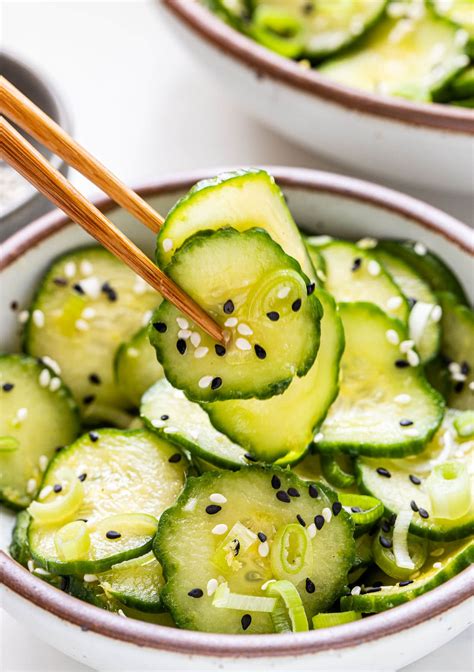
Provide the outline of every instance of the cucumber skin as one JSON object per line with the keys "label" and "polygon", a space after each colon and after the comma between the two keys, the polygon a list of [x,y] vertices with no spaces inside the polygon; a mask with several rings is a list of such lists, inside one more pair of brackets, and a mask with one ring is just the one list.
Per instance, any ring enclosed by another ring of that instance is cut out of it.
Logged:
{"label": "cucumber skin", "polygon": [[412,589],[390,595],[384,594],[383,590],[378,593],[344,596],[340,601],[341,610],[355,610],[362,613],[378,613],[405,603],[415,598],[440,585],[459,573],[474,562],[474,543],[471,544],[448,562],[445,567],[438,572],[430,579],[426,583]]}
{"label": "cucumber skin", "polygon": [[27,567],[28,562],[31,558],[31,554],[28,542],[28,529],[30,522],[30,515],[25,509],[16,515],[15,525],[12,533],[12,537],[9,549],[11,557],[24,567]]}

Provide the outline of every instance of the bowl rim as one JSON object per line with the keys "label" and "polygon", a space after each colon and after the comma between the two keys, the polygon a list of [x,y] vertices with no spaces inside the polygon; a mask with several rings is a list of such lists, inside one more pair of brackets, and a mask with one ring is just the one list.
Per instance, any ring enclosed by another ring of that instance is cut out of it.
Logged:
{"label": "bowl rim", "polygon": [[[272,634],[240,636],[190,631],[123,618],[77,599],[46,583],[33,575],[5,553],[0,550],[0,578],[6,588],[53,615],[81,628],[117,640],[143,647],[187,655],[191,654],[212,657],[242,658],[308,655],[332,649],[343,649],[392,635],[440,615],[467,600],[473,593],[474,567],[468,568],[442,585],[412,601],[371,617],[330,629],[291,634],[284,637]],[[469,227],[443,212],[411,197],[378,185],[349,177],[307,169],[267,166],[281,186],[321,193],[335,194],[345,199],[356,200],[401,215],[418,223],[422,228],[435,233],[469,254],[474,255],[474,245]],[[4,270],[31,249],[72,224],[66,215],[56,211],[42,217],[15,234],[0,246],[0,270]],[[164,195],[187,189],[199,179],[215,174],[216,170],[202,170],[161,178],[139,187],[136,191],[144,197]],[[105,213],[118,206],[107,197],[98,197],[93,202]]]}
{"label": "bowl rim", "polygon": [[426,104],[411,102],[400,98],[380,96],[344,86],[331,81],[321,75],[315,69],[303,69],[295,61],[281,56],[252,40],[225,23],[197,0],[156,0],[190,30],[222,52],[235,58],[243,65],[254,70],[257,78],[268,77],[314,97],[337,104],[356,112],[360,112],[413,126],[439,129],[450,132],[474,135],[474,115],[470,110],[434,103]]}

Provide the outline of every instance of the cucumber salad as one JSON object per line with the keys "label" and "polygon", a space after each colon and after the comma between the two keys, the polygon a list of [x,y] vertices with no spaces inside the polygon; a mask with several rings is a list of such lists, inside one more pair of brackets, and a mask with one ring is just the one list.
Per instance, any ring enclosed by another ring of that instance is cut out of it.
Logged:
{"label": "cucumber salad", "polygon": [[420,242],[370,239],[350,240],[305,235],[295,224],[283,194],[267,171],[252,169],[223,174],[195,185],[170,211],[156,241],[156,263],[222,326],[226,342],[218,343],[105,250],[94,246],[70,250],[52,262],[40,281],[30,307],[21,311],[22,352],[0,355],[0,497],[4,505],[18,512],[10,549],[13,558],[56,588],[121,616],[200,631],[238,634],[285,633],[335,626],[400,605],[436,587],[467,567],[474,559],[473,451],[474,447],[474,317],[461,284],[445,263]]}
{"label": "cucumber salad", "polygon": [[302,68],[315,68],[326,77],[339,84],[381,95],[396,96],[419,102],[436,102],[468,108],[474,108],[474,0],[205,0],[201,1],[231,26],[280,55],[296,60]]}

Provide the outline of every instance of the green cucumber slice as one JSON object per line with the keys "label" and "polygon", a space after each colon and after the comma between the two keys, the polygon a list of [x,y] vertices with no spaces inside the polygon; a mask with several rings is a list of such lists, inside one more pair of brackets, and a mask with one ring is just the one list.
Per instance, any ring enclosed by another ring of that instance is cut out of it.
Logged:
{"label": "green cucumber slice", "polygon": [[287,254],[298,261],[303,271],[312,280],[314,271],[302,238],[287,206],[283,195],[273,178],[266,171],[253,169],[220,174],[214,178],[200,181],[171,209],[157,239],[156,257],[158,265],[163,268],[170,262],[173,255],[188,238],[201,231],[231,227],[241,232],[256,227],[265,229],[276,243],[280,245]]}
{"label": "green cucumber slice", "polygon": [[474,66],[471,65],[453,79],[447,87],[442,92],[438,97],[438,102],[449,102],[451,103],[462,102],[467,99],[472,99],[474,96]]}
{"label": "green cucumber slice", "polygon": [[474,542],[470,540],[461,545],[457,545],[453,548],[446,549],[445,553],[436,557],[430,557],[422,572],[415,573],[415,578],[407,585],[390,585],[382,586],[379,592],[373,592],[343,597],[340,602],[342,611],[353,609],[358,612],[367,613],[377,613],[394,607],[409,601],[435,588],[459,573],[474,561]]}
{"label": "green cucumber slice", "polygon": [[263,401],[259,400],[231,401],[211,403],[204,406],[214,426],[249,451],[256,458],[269,463],[279,458],[285,461],[293,461],[304,454],[312,440],[314,433],[323,420],[331,404],[337,395],[339,383],[339,364],[344,346],[344,337],[341,323],[334,300],[325,290],[316,289],[315,294],[323,308],[323,316],[321,322],[321,342],[316,361],[306,376],[294,379],[286,391],[282,394]]}
{"label": "green cucumber slice", "polygon": [[29,513],[25,510],[18,513],[15,520],[15,525],[12,534],[12,539],[9,547],[9,551],[12,558],[26,568],[31,557],[28,541],[28,529],[31,519]]}
{"label": "green cucumber slice", "polygon": [[249,465],[249,460],[245,457],[246,451],[212,426],[207,414],[200,405],[187,399],[182,391],[174,388],[166,379],[161,379],[143,395],[140,411],[142,419],[150,429],[195,456],[216,466],[229,469],[236,469]]}
{"label": "green cucumber slice", "polygon": [[377,258],[382,264],[400,288],[411,306],[410,313],[408,318],[409,336],[413,341],[423,364],[432,360],[438,353],[440,347],[441,333],[440,323],[441,313],[436,296],[424,279],[417,273],[401,258],[381,248],[376,253]]}
{"label": "green cucumber slice", "polygon": [[24,345],[27,352],[37,357],[49,356],[59,365],[63,380],[70,388],[80,405],[83,418],[88,423],[121,421],[120,410],[128,407],[130,403],[116,385],[113,368],[113,358],[117,347],[141,326],[149,321],[150,311],[160,303],[160,296],[145,284],[124,264],[103,248],[89,247],[66,253],[54,262],[46,273],[34,298],[24,336]]}
{"label": "green cucumber slice", "polygon": [[298,263],[286,255],[263,229],[249,229],[241,233],[233,229],[221,229],[214,232],[198,233],[186,242],[175,255],[166,273],[225,329],[228,340],[224,349],[198,327],[186,319],[180,311],[165,300],[153,316],[150,338],[167,377],[173,386],[183,390],[193,401],[211,401],[235,398],[267,397],[282,393],[289,385],[293,377],[305,375],[315,360],[319,344],[321,306],[314,294],[308,294],[308,279],[302,273]]}
{"label": "green cucumber slice", "polygon": [[[330,410],[322,426],[317,445],[321,452],[341,451],[376,456],[400,456],[420,452],[426,443],[433,435],[442,421],[444,406],[441,396],[427,384],[420,366],[411,366],[393,341],[402,342],[407,337],[404,328],[397,320],[393,320],[373,304],[365,303],[340,304],[339,309],[345,333],[346,346],[341,365],[342,376],[340,393]],[[408,416],[413,425],[403,424]],[[410,406],[403,405],[407,398]]]}
{"label": "green cucumber slice", "polygon": [[326,264],[323,256],[320,252],[317,245],[312,242],[315,237],[310,237],[305,239],[305,244],[315,271],[316,277],[320,286],[324,287],[326,280]]}
{"label": "green cucumber slice", "polygon": [[469,63],[465,45],[457,39],[458,27],[448,21],[439,18],[418,2],[415,8],[412,3],[406,2],[404,15],[394,17],[388,16],[374,28],[359,46],[338,58],[331,59],[320,67],[320,72],[338,83],[378,94],[399,96],[418,101],[431,101],[438,91]]}
{"label": "green cucumber slice", "polygon": [[439,16],[448,19],[456,24],[468,34],[465,36],[460,34],[458,39],[461,43],[466,40],[470,40],[469,49],[472,57],[474,37],[474,4],[472,0],[451,0],[448,2],[441,0],[428,0],[434,9]]}
{"label": "green cucumber slice", "polygon": [[[49,571],[65,574],[80,574],[101,572],[120,562],[145,554],[150,548],[154,534],[153,523],[167,507],[173,503],[183,487],[186,469],[184,458],[175,459],[177,448],[147,430],[135,430],[125,431],[106,429],[86,434],[57,455],[45,473],[42,490],[38,502],[47,504],[62,495],[54,492],[54,486],[63,482],[65,470],[77,476],[82,485],[83,497],[80,507],[71,513],[68,519],[45,525],[33,519],[29,529],[29,542],[32,556],[36,562]],[[89,552],[82,557],[66,560],[60,559],[55,543],[55,533],[70,521],[86,519],[90,542]],[[108,530],[119,532],[121,537],[108,538]],[[146,524],[137,526],[137,516],[141,516]],[[125,523],[128,516],[131,524]]]}
{"label": "green cucumber slice", "polygon": [[69,391],[63,384],[58,376],[45,364],[32,358],[20,355],[1,355],[0,360],[0,501],[13,508],[24,508],[31,502],[39,488],[43,473],[56,448],[69,443],[77,436],[79,429],[79,417],[77,407]]}
{"label": "green cucumber slice", "polygon": [[149,340],[147,327],[141,329],[127,342],[121,344],[116,353],[114,365],[117,384],[123,394],[134,408],[139,408],[142,394],[164,375],[163,370],[156,358],[156,353]]}
{"label": "green cucumber slice", "polygon": [[325,287],[334,297],[338,303],[347,302],[369,301],[379,307],[392,317],[397,318],[403,322],[407,321],[409,310],[408,303],[397,285],[370,252],[360,248],[354,243],[343,241],[333,241],[318,248],[326,263],[326,280]]}
{"label": "green cucumber slice", "polygon": [[[178,502],[162,515],[154,549],[162,565],[166,582],[161,596],[179,627],[204,631],[243,634],[274,632],[270,613],[255,612],[251,614],[251,623],[242,618],[247,611],[213,607],[213,593],[220,583],[227,582],[231,592],[246,596],[265,597],[262,588],[273,577],[271,548],[278,530],[292,523],[306,531],[311,548],[310,558],[312,566],[307,568],[308,575],[297,583],[297,588],[308,616],[329,607],[343,590],[354,555],[352,524],[344,511],[333,514],[334,494],[320,486],[311,488],[288,470],[249,467],[235,472],[208,472],[197,478],[190,478]],[[236,530],[236,524],[248,532],[246,537],[256,541],[230,545],[227,570],[214,565],[217,549],[231,529]],[[313,521],[316,515],[321,523],[319,531]],[[302,527],[297,514],[307,526]]]}

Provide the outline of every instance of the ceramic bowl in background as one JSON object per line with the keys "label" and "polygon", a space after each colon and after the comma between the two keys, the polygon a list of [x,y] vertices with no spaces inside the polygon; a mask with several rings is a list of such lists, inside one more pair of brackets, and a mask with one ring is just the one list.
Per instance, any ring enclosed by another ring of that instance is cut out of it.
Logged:
{"label": "ceramic bowl in background", "polygon": [[[243,669],[303,672],[316,670],[352,672],[373,669],[375,660],[378,672],[393,672],[449,641],[472,623],[473,611],[470,599],[474,591],[474,568],[468,569],[429,593],[389,611],[338,627],[304,633],[277,635],[223,635],[181,630],[124,618],[80,601],[41,581],[11,559],[7,553],[14,516],[4,509],[0,519],[0,575],[3,584],[0,602],[9,613],[38,636],[66,654],[96,669],[109,671],[162,670],[169,672],[239,672]],[[321,172],[287,168],[269,168],[284,191],[296,222],[308,232],[356,238],[364,236],[406,238],[419,241],[441,256],[455,269],[473,299],[474,288],[471,282],[473,247],[472,232],[460,222],[430,206],[394,191],[358,180]],[[2,245],[0,257],[0,340],[5,351],[15,351],[19,346],[18,311],[28,306],[43,273],[54,258],[74,248],[92,242],[86,233],[59,212],[47,215],[19,232]],[[217,171],[161,179],[137,191],[163,214],[198,180]],[[148,253],[153,254],[154,235],[107,199],[96,202],[120,228]]]}

